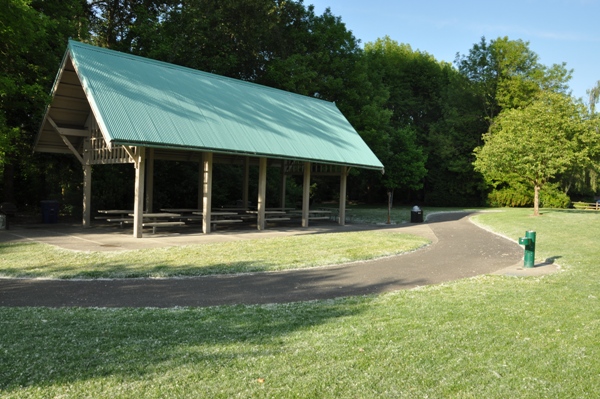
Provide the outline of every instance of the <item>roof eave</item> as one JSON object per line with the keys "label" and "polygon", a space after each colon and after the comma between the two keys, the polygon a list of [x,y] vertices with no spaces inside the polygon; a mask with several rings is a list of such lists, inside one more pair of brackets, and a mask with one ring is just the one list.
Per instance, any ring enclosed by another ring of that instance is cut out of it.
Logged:
{"label": "roof eave", "polygon": [[373,165],[353,163],[343,162],[332,160],[317,159],[297,157],[292,158],[283,154],[262,153],[228,150],[213,148],[170,145],[143,142],[125,141],[120,141],[114,140],[110,142],[112,146],[118,146],[116,145],[163,149],[182,150],[202,152],[209,152],[221,154],[256,157],[257,158],[263,157],[277,159],[290,160],[304,162],[310,162],[360,168],[380,171],[384,173],[384,165]]}

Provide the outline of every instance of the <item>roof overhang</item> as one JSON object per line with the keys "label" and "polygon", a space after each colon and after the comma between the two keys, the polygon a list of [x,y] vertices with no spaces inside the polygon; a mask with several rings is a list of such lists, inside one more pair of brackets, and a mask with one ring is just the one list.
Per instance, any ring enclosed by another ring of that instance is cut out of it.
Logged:
{"label": "roof overhang", "polygon": [[34,151],[60,153],[82,153],[84,140],[90,136],[89,129],[91,118],[96,122],[109,150],[115,146],[140,146],[177,151],[211,152],[223,154],[313,162],[383,170],[381,163],[333,103],[229,78],[70,41],[52,91],[52,100],[47,109],[34,146]]}

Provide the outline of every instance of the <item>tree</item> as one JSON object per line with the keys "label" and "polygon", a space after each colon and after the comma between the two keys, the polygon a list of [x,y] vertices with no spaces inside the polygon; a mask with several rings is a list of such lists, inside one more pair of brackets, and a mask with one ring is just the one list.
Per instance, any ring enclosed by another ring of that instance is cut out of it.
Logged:
{"label": "tree", "polygon": [[34,61],[29,55],[30,50],[34,50],[35,46],[43,36],[43,28],[38,24],[36,13],[25,0],[11,0],[7,6],[2,8],[0,16],[0,144],[2,155],[0,159],[0,166],[10,161],[10,154],[14,152],[17,140],[23,128],[24,122],[33,110],[31,104],[43,107],[45,96],[44,87],[39,82]]}
{"label": "tree", "polygon": [[481,106],[467,79],[447,64],[443,67],[444,79],[444,85],[440,94],[441,117],[431,125],[426,138],[428,156],[427,167],[429,172],[425,181],[424,198],[427,204],[446,206],[479,206],[483,204],[487,187],[480,173],[476,172],[472,164],[474,160],[473,149],[480,145],[482,133],[487,130],[487,124],[481,116]]}
{"label": "tree", "polygon": [[482,37],[480,43],[474,45],[467,55],[457,55],[455,63],[460,73],[471,82],[473,90],[479,98],[482,109],[482,115],[489,124],[493,124],[493,120],[502,110],[526,106],[541,90],[547,90],[565,93],[568,88],[567,83],[571,77],[572,71],[566,69],[565,64],[556,64],[549,68],[539,63],[537,54],[529,49],[529,43],[521,40],[511,40],[507,37],[500,37],[487,43],[486,38]]}
{"label": "tree", "polygon": [[591,89],[586,90],[587,95],[588,93],[589,99],[589,104],[590,112],[593,116],[595,113],[595,107],[596,103],[600,100],[600,81],[598,81],[595,86]]}
{"label": "tree", "polygon": [[394,189],[417,190],[421,189],[423,184],[423,179],[427,173],[425,166],[425,158],[421,149],[416,143],[415,131],[409,127],[405,127],[407,128],[394,130],[391,135],[391,148],[393,149],[388,156],[382,159],[386,169],[382,180],[385,188],[393,193]]}
{"label": "tree", "polygon": [[496,118],[488,133],[483,136],[484,145],[475,149],[476,159],[474,163],[475,169],[479,171],[492,183],[524,183],[534,190],[534,215],[539,215],[539,193],[541,188],[552,181],[555,177],[571,168],[591,164],[596,154],[598,135],[590,128],[585,109],[581,103],[576,103],[570,96],[548,91],[542,91],[533,102],[525,107],[505,110]]}
{"label": "tree", "polygon": [[0,8],[0,164],[3,178],[3,201],[25,203],[31,201],[29,192],[38,188],[31,185],[31,179],[39,179],[48,170],[38,166],[31,156],[31,146],[49,97],[50,89],[69,37],[78,38],[87,38],[87,6],[85,0],[9,0],[7,5]]}
{"label": "tree", "polygon": [[90,29],[92,36],[92,42],[96,45],[134,54],[145,56],[154,49],[161,40],[161,21],[179,2],[172,0],[88,0],[91,11],[90,22]]}

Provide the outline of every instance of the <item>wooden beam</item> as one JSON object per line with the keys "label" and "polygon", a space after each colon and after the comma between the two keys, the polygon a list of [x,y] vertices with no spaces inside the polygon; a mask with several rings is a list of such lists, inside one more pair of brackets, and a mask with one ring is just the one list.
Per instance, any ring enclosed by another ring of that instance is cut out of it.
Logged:
{"label": "wooden beam", "polygon": [[[135,152],[135,147],[125,146],[124,144],[123,148],[133,161],[135,163],[139,162],[138,161]],[[137,169],[137,164],[136,167]]]}
{"label": "wooden beam", "polygon": [[91,153],[90,150],[90,140],[85,138],[84,145],[84,151],[83,174],[84,179],[83,184],[83,209],[82,222],[84,228],[91,227],[91,197],[92,175],[92,166],[90,162]]}
{"label": "wooden beam", "polygon": [[64,128],[60,128],[59,132],[61,135],[70,136],[85,137],[89,137],[89,133],[87,130],[83,129]]}
{"label": "wooden beam", "polygon": [[49,116],[47,116],[47,119],[50,124],[56,131],[60,136],[63,141],[74,155],[75,155],[82,165],[84,164],[84,161],[81,155],[74,147],[67,137],[62,133],[61,132],[61,128],[57,126],[53,119]]}
{"label": "wooden beam", "polygon": [[302,227],[309,227],[309,217],[310,195],[310,186],[311,166],[311,162],[305,162],[304,165],[303,191],[302,206]]}
{"label": "wooden beam", "polygon": [[71,143],[67,137],[61,134],[60,137],[61,137],[63,141],[80,162],[83,166],[84,162],[84,161],[81,155],[77,151]]}
{"label": "wooden beam", "polygon": [[142,238],[143,232],[143,217],[144,195],[145,165],[145,147],[137,147],[135,157],[135,166],[136,170],[135,177],[135,186],[134,211],[133,234],[134,238]]}
{"label": "wooden beam", "polygon": [[92,165],[83,165],[83,174],[84,178],[83,185],[83,213],[82,217],[83,219],[82,223],[84,228],[91,227],[91,195],[92,173]]}
{"label": "wooden beam", "polygon": [[203,164],[204,166],[202,158],[198,165],[198,184],[197,205],[198,209],[203,209]]}
{"label": "wooden beam", "polygon": [[267,158],[261,157],[259,161],[259,170],[258,191],[257,212],[258,210],[257,219],[257,230],[264,230],[266,223],[265,217],[266,205],[266,197],[267,175]]}
{"label": "wooden beam", "polygon": [[60,135],[71,136],[88,137],[90,136],[90,132],[86,129],[79,129],[67,128],[59,127],[55,122],[49,115],[47,118],[48,121],[51,125]]}
{"label": "wooden beam", "polygon": [[203,234],[209,234],[211,230],[211,219],[212,197],[212,185],[213,163],[213,152],[204,152],[203,155],[203,207],[202,205],[203,212]]}

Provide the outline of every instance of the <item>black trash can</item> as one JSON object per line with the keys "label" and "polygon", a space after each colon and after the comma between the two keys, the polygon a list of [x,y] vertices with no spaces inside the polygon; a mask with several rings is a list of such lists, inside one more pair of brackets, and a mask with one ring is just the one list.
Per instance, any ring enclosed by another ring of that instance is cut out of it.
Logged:
{"label": "black trash can", "polygon": [[40,202],[41,206],[42,216],[43,223],[58,223],[59,202],[54,200],[44,200]]}
{"label": "black trash can", "polygon": [[422,223],[423,221],[423,213],[419,206],[414,206],[411,211],[411,223]]}

